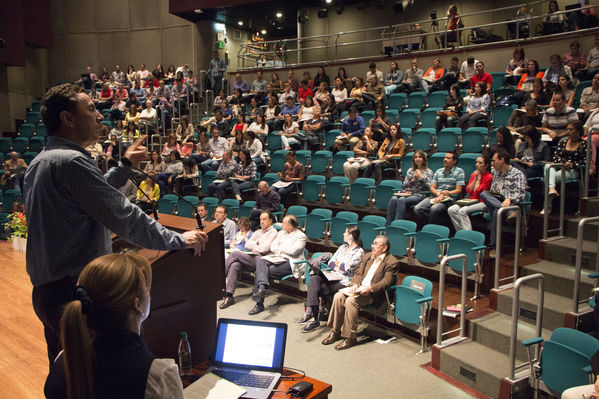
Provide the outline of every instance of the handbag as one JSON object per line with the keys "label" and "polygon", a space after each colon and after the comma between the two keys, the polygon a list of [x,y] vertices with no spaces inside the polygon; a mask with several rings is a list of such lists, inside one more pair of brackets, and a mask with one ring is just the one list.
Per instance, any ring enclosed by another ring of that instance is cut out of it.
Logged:
{"label": "handbag", "polygon": [[457,112],[448,110],[441,110],[436,112],[438,116],[443,116],[447,118],[450,117],[457,116]]}
{"label": "handbag", "polygon": [[469,199],[461,199],[457,201],[456,202],[457,205],[462,207],[463,206],[467,206],[475,204],[479,202],[479,200],[475,199],[471,199],[467,198]]}

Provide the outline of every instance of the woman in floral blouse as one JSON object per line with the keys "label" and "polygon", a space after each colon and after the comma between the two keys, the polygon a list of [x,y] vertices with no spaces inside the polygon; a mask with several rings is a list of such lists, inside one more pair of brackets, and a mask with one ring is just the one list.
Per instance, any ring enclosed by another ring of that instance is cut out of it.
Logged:
{"label": "woman in floral blouse", "polygon": [[313,318],[314,320],[304,326],[301,330],[303,332],[310,332],[316,330],[320,325],[320,319],[323,309],[320,309],[320,303],[321,297],[325,302],[329,299],[338,291],[343,288],[348,286],[353,275],[362,262],[364,255],[364,251],[361,246],[360,232],[357,226],[348,226],[344,233],[344,240],[345,244],[341,245],[328,261],[327,267],[331,269],[330,273],[336,276],[339,280],[332,281],[325,277],[320,272],[312,275],[308,284],[306,306],[306,310],[304,315],[299,322],[301,324],[306,323]]}

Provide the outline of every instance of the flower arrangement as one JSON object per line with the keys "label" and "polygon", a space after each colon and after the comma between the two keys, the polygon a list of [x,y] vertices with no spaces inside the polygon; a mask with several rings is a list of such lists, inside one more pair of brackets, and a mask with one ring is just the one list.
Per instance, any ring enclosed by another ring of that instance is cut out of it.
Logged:
{"label": "flower arrangement", "polygon": [[8,216],[8,222],[4,223],[5,228],[9,231],[11,235],[8,241],[12,241],[13,236],[14,237],[22,238],[27,239],[27,227],[25,215],[23,212],[14,212]]}

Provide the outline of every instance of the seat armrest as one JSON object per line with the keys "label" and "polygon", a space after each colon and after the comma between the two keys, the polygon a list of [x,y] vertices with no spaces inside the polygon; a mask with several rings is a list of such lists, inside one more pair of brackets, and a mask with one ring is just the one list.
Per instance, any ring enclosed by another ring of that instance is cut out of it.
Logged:
{"label": "seat armrest", "polygon": [[424,297],[415,301],[419,304],[429,302],[433,300],[433,297],[431,296],[427,296],[429,297]]}
{"label": "seat armrest", "polygon": [[536,337],[531,339],[525,340],[521,342],[522,346],[527,347],[538,344],[542,343],[545,340],[541,337]]}

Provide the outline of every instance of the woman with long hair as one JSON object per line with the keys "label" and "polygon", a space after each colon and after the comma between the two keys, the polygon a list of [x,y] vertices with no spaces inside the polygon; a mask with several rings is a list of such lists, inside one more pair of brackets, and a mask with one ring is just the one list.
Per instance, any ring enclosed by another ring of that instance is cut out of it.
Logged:
{"label": "woman with long hair", "polygon": [[528,60],[525,57],[525,53],[523,48],[517,47],[513,52],[513,57],[508,63],[505,70],[506,74],[503,80],[503,86],[512,85],[517,85],[519,81],[521,76],[527,69]]}
{"label": "woman with long hair", "polygon": [[303,123],[313,118],[315,105],[312,96],[307,96],[305,99],[304,104],[301,106],[298,117],[298,124],[301,130],[303,127]]}
{"label": "woman with long hair", "polygon": [[123,142],[130,143],[139,138],[140,134],[139,130],[137,128],[135,123],[131,120],[127,123],[127,128],[123,131],[123,135],[122,136]]}
{"label": "woman with long hair", "polygon": [[138,111],[138,110],[135,104],[131,104],[128,111],[125,116],[125,123],[133,122],[136,126],[138,124],[140,119],[141,115]]}
{"label": "woman with long hair", "polygon": [[428,168],[428,163],[426,153],[421,150],[416,150],[412,159],[412,165],[408,170],[402,186],[402,191],[397,193],[390,199],[387,210],[386,223],[388,226],[394,220],[399,219],[403,219],[406,208],[417,204],[425,198],[425,194],[429,189],[433,176],[433,171]]}
{"label": "woman with long hair", "polygon": [[[243,148],[249,151],[250,157],[256,165],[260,165],[265,163],[265,153],[263,150],[263,146],[262,141],[258,138],[253,130],[248,130],[246,133],[246,140]],[[263,119],[259,113],[259,118],[262,119],[262,123],[264,123]],[[268,129],[268,125],[262,124],[267,129]]]}
{"label": "woman with long hair", "polygon": [[283,86],[283,84],[281,80],[276,72],[271,73],[271,79],[270,83],[271,87],[274,92],[278,92],[282,90]]}
{"label": "woman with long hair", "polygon": [[403,72],[399,69],[396,61],[390,61],[390,71],[386,75],[384,82],[385,92],[387,96],[395,92],[398,86],[401,82],[403,76]]}
{"label": "woman with long hair", "polygon": [[532,91],[533,85],[534,80],[538,78],[542,79],[544,75],[544,72],[539,71],[539,63],[535,60],[529,60],[527,65],[528,67],[527,71],[521,75],[517,88],[518,91]]}
{"label": "woman with long hair", "polygon": [[314,87],[319,87],[319,86],[321,82],[325,82],[327,87],[330,85],[330,79],[325,70],[324,67],[319,67],[316,75],[314,78]]}
{"label": "woman with long hair", "polygon": [[525,94],[523,98],[523,104],[530,100],[536,100],[538,107],[543,108],[549,108],[551,99],[551,94],[545,90],[544,85],[542,79],[535,79],[533,82],[533,90]]}
{"label": "woman with long hair", "polygon": [[242,200],[241,193],[244,190],[255,188],[257,183],[255,181],[256,177],[257,167],[251,156],[249,151],[246,149],[242,149],[239,154],[239,166],[237,170],[233,175],[233,179],[229,179],[230,185],[236,199],[240,201]]}
{"label": "woman with long hair", "polygon": [[178,150],[174,150],[169,153],[166,164],[164,172],[159,174],[156,178],[159,185],[162,193],[167,193],[169,190],[169,185],[174,184],[176,178],[184,173],[184,168],[181,156]]}
{"label": "woman with long hair", "polygon": [[144,172],[147,174],[153,173],[156,175],[163,172],[165,168],[165,164],[162,159],[158,151],[152,151],[149,162],[145,165]]}
{"label": "woman with long hair", "polygon": [[328,85],[325,81],[321,81],[317,87],[318,87],[317,91],[314,94],[314,99],[315,99],[320,102],[325,100],[325,99],[329,94]]}
{"label": "woman with long hair", "polygon": [[274,128],[275,121],[277,121],[280,112],[280,108],[277,102],[276,96],[271,96],[268,100],[266,109],[264,111],[265,120],[270,132],[272,132]]}
{"label": "woman with long hair", "polygon": [[385,107],[380,104],[375,107],[375,116],[369,120],[369,127],[372,129],[374,141],[375,140],[380,143],[382,142],[384,138],[388,135],[390,127],[392,124],[391,118],[387,117],[385,111]]}
{"label": "woman with long hair", "polygon": [[83,270],[78,279],[73,301],[65,305],[61,321],[61,339],[64,350],[51,367],[44,390],[47,398],[61,398],[78,399],[120,397],[132,398],[155,397],[183,398],[183,389],[177,366],[173,359],[157,359],[150,351],[141,338],[141,325],[150,313],[150,290],[152,282],[152,271],[149,262],[138,254],[130,252],[123,254],[111,254],[100,257],[90,262]]}
{"label": "woman with long hair", "polygon": [[181,122],[177,128],[175,133],[177,138],[177,140],[181,140],[184,138],[194,134],[194,130],[193,126],[190,122],[189,124],[189,120],[188,116],[185,115],[181,117]]}
{"label": "woman with long hair", "polygon": [[[559,141],[556,149],[554,152],[552,162],[564,164],[566,180],[574,180],[579,178],[579,168],[585,165],[586,161],[586,142],[582,138],[584,132],[582,123],[578,120],[567,124],[566,130],[568,135]],[[548,176],[549,196],[553,198],[560,195],[556,189],[556,184],[561,182],[561,173],[557,173],[556,168],[550,168]],[[550,166],[546,163],[545,170]]]}
{"label": "woman with long hair", "polygon": [[149,173],[151,174],[147,174],[146,179],[140,183],[137,193],[136,197],[135,202],[143,211],[147,213],[151,213],[153,209],[154,205],[160,197],[160,189],[155,179],[156,175],[153,173]]}
{"label": "woman with long hair", "polygon": [[516,151],[513,137],[511,132],[508,128],[504,126],[500,126],[497,130],[496,135],[497,142],[489,147],[487,158],[491,160],[493,155],[498,149],[502,148],[506,151],[511,158],[515,158]]}
{"label": "woman with long hair", "polygon": [[198,141],[196,145],[196,152],[189,157],[194,160],[198,165],[210,158],[210,150],[209,137],[206,131],[200,131]]}
{"label": "woman with long hair", "polygon": [[443,127],[454,127],[462,112],[463,104],[460,92],[460,88],[457,84],[451,85],[451,87],[442,110],[437,112],[436,122],[436,129],[438,133]]}
{"label": "woman with long hair", "polygon": [[180,195],[183,195],[183,191],[184,187],[189,186],[193,186],[197,189],[197,179],[199,176],[199,171],[197,163],[192,159],[186,158],[182,160],[183,169],[183,173],[176,178],[175,185],[175,192]]}
{"label": "woman with long hair", "polygon": [[545,163],[550,160],[550,152],[549,148],[545,142],[541,140],[541,135],[538,129],[532,126],[527,126],[520,131],[523,136],[523,140],[517,149],[516,156],[512,161],[512,165],[522,171],[527,178],[537,177],[541,177],[543,173],[543,168]]}
{"label": "woman with long hair", "polygon": [[561,75],[558,80],[558,86],[555,90],[564,93],[566,104],[567,107],[571,107],[574,101],[574,93],[575,93],[573,84],[571,78],[567,75]]}
{"label": "woman with long hair", "polygon": [[[303,316],[299,321],[299,324],[308,323],[300,330],[305,333],[316,330],[320,325],[320,320],[324,318],[324,309],[320,308],[321,299],[324,304],[329,303],[333,295],[341,289],[348,286],[355,272],[361,264],[364,256],[364,252],[360,238],[360,232],[357,226],[348,226],[344,233],[344,244],[340,246],[334,254],[328,253],[322,254],[328,258],[327,267],[331,269],[331,273],[338,276],[339,280],[335,281],[330,281],[319,273],[312,275],[308,284],[305,312]],[[323,255],[317,259],[311,261],[310,264],[319,270]],[[310,319],[314,319],[309,323]]]}
{"label": "woman with long hair", "polygon": [[480,81],[476,83],[474,90],[474,94],[472,95],[467,107],[466,112],[459,118],[457,127],[463,129],[476,126],[476,122],[479,120],[487,117],[490,104],[490,98],[486,91],[486,82]]}
{"label": "woman with long hair", "polygon": [[179,154],[181,150],[179,143],[177,141],[177,136],[173,133],[171,133],[168,137],[167,142],[164,144],[163,149],[161,155],[165,158],[169,156],[171,152],[176,150]]}
{"label": "woman with long hair", "polygon": [[379,149],[377,154],[378,158],[369,165],[364,172],[364,177],[370,177],[374,175],[374,178],[377,184],[382,180],[382,173],[384,169],[394,166],[394,159],[402,158],[404,156],[405,148],[405,142],[403,138],[403,134],[398,124],[393,124],[390,128],[388,137],[384,140]]}
{"label": "woman with long hair", "polygon": [[248,132],[253,132],[256,136],[265,138],[269,131],[269,127],[265,118],[264,113],[258,112],[254,121],[251,123],[246,132],[246,137]]}
{"label": "woman with long hair", "polygon": [[293,121],[291,114],[285,114],[282,129],[281,140],[283,149],[287,150],[291,149],[291,146],[298,146],[301,142],[297,139],[299,132],[299,126],[297,122]]}
{"label": "woman with long hair", "polygon": [[484,191],[489,190],[493,177],[490,171],[490,163],[489,158],[481,155],[476,160],[476,168],[471,175],[469,182],[466,187],[466,191],[469,195],[469,200],[477,200],[477,202],[466,205],[460,205],[459,201],[450,206],[447,211],[453,225],[456,231],[463,230],[472,230],[472,226],[470,220],[470,215],[477,212],[486,213],[486,207],[480,198],[480,194]]}

